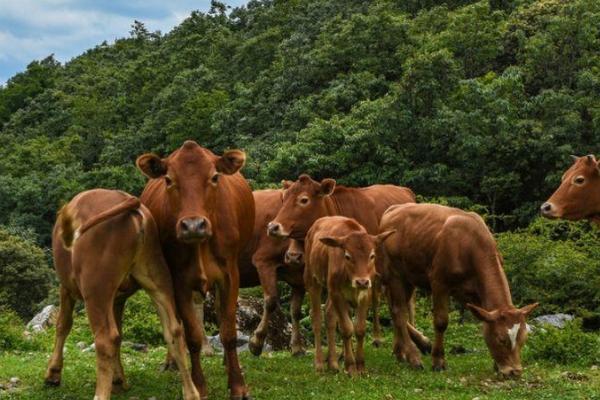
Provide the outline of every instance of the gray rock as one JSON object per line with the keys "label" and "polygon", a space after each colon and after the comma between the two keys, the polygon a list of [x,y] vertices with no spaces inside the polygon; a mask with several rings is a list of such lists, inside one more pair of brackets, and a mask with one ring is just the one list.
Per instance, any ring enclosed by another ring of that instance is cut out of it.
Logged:
{"label": "gray rock", "polygon": [[549,325],[561,329],[565,326],[566,323],[573,320],[575,316],[567,314],[559,313],[557,314],[545,315],[534,318],[533,322],[539,325]]}
{"label": "gray rock", "polygon": [[15,386],[20,384],[21,380],[17,377],[11,377],[9,381],[10,384],[15,385]]}
{"label": "gray rock", "polygon": [[82,352],[86,353],[89,352],[95,352],[95,343],[93,343],[88,347],[83,349]]}
{"label": "gray rock", "polygon": [[77,343],[76,346],[78,349],[83,350],[87,347],[87,344],[85,342],[81,341]]}
{"label": "gray rock", "polygon": [[38,332],[42,331],[51,326],[55,323],[58,312],[58,307],[52,305],[48,305],[43,308],[41,312],[40,312],[31,319],[27,325],[27,328],[34,332]]}
{"label": "gray rock", "polygon": [[[249,351],[249,343],[250,337],[242,332],[237,330],[237,351],[242,352]],[[213,336],[208,336],[209,342],[213,349],[221,354],[224,350],[223,345],[220,338],[220,335]],[[272,347],[268,344],[265,345],[265,351],[272,351]]]}

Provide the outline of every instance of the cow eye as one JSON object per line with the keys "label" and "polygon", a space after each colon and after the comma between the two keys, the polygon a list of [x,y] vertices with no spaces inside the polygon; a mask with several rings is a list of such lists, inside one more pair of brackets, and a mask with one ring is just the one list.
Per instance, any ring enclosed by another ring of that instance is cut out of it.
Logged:
{"label": "cow eye", "polygon": [[167,175],[165,175],[164,180],[165,178],[165,182],[167,186],[167,187],[171,187],[173,185],[173,181],[172,178]]}
{"label": "cow eye", "polygon": [[585,178],[582,176],[578,176],[574,178],[573,183],[577,185],[581,185],[585,182]]}
{"label": "cow eye", "polygon": [[215,173],[211,178],[211,183],[213,184],[217,184],[219,179],[220,175],[219,173]]}
{"label": "cow eye", "polygon": [[373,253],[371,253],[370,258],[371,260],[375,259],[375,254]]}
{"label": "cow eye", "polygon": [[345,252],[344,256],[346,260],[351,260],[351,257],[349,253],[347,252]]}
{"label": "cow eye", "polygon": [[309,200],[308,197],[303,197],[300,199],[300,203],[303,205],[304,205],[308,204]]}

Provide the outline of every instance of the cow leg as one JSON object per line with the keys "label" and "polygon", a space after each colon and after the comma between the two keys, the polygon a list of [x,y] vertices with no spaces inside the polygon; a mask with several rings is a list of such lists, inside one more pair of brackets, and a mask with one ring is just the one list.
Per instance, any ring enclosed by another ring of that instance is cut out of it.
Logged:
{"label": "cow leg", "polygon": [[347,302],[342,298],[337,296],[331,300],[334,307],[338,318],[341,336],[343,340],[344,353],[344,363],[346,372],[351,376],[356,376],[356,362],[353,351],[352,344],[352,337],[354,332],[354,326],[350,317],[350,311]]}
{"label": "cow leg", "polygon": [[381,293],[382,285],[380,279],[376,279],[372,291],[372,298],[371,305],[373,316],[373,341],[372,343],[374,347],[380,347],[383,342],[383,337],[381,329],[379,312]]}
{"label": "cow leg", "polygon": [[63,365],[63,354],[65,341],[71,330],[73,321],[73,317],[72,317],[75,300],[64,286],[61,285],[60,290],[60,306],[56,326],[55,342],[54,346],[53,353],[48,364],[47,371],[45,377],[45,384],[49,386],[56,386],[60,385]]}
{"label": "cow leg", "polygon": [[422,354],[430,354],[432,347],[430,340],[412,325],[413,324],[408,323],[407,328],[411,339],[416,345]]}
{"label": "cow leg", "polygon": [[[114,360],[113,371],[112,393],[115,394],[121,393],[129,389],[129,386],[126,380],[121,358],[121,348],[120,343],[118,344],[116,356]],[[122,320],[126,299],[127,298],[117,298],[114,303],[113,310],[119,336],[122,337]]]}
{"label": "cow leg", "polygon": [[356,369],[359,374],[363,373],[365,369],[364,340],[366,332],[367,318],[369,303],[368,301],[361,301],[358,305],[356,313],[355,332],[356,337],[357,341],[356,352]]}
{"label": "cow leg", "polygon": [[261,285],[263,290],[263,295],[264,301],[262,318],[258,326],[251,337],[249,344],[249,349],[253,355],[258,356],[262,353],[266,337],[268,332],[268,328],[272,313],[276,311],[279,306],[279,302],[277,290],[277,281],[276,268],[277,266],[270,263],[257,263],[257,268]]}
{"label": "cow leg", "polygon": [[180,280],[176,280],[174,287],[179,288],[175,293],[175,299],[178,311],[184,326],[185,338],[190,356],[191,364],[191,376],[194,384],[202,399],[207,398],[207,389],[205,380],[200,361],[200,354],[202,347],[202,337],[201,328],[194,308],[192,290],[186,283],[185,277]]}
{"label": "cow leg", "polygon": [[295,356],[305,355],[305,350],[302,341],[300,321],[302,317],[302,313],[301,309],[305,293],[304,287],[292,287],[291,300],[290,309],[291,307],[291,318],[292,324],[291,343],[290,341],[292,355]]}
{"label": "cow leg", "polygon": [[416,289],[413,293],[412,297],[410,298],[409,309],[409,317],[408,321],[410,325],[415,326],[416,314]]}
{"label": "cow leg", "polygon": [[408,322],[409,310],[409,301],[415,289],[408,284],[397,280],[389,280],[388,285],[389,305],[394,327],[394,332],[396,336],[394,340],[394,352],[398,360],[400,361],[406,358],[411,367],[422,369],[423,367],[419,353],[414,343],[409,336]]}
{"label": "cow leg", "polygon": [[202,337],[202,348],[201,352],[203,356],[208,357],[214,356],[214,350],[208,339],[205,328],[204,319],[204,298],[199,295],[194,295],[194,302],[200,326],[201,333]]}
{"label": "cow leg", "polygon": [[324,370],[323,357],[321,331],[321,327],[322,323],[321,318],[321,297],[322,289],[317,283],[313,283],[314,286],[307,287],[308,290],[311,304],[311,309],[310,313],[314,337],[315,354],[314,363],[316,371],[321,372]]}
{"label": "cow leg", "polygon": [[335,309],[330,297],[328,297],[325,308],[325,312],[326,328],[328,348],[328,353],[327,360],[329,369],[335,371],[339,371],[339,367],[337,354],[336,349],[336,338],[337,316]]}
{"label": "cow leg", "polygon": [[434,371],[441,371],[446,369],[446,364],[444,356],[444,334],[448,325],[449,301],[449,297],[447,292],[441,288],[432,286],[433,317],[434,321],[435,339],[432,352],[432,367]]}
{"label": "cow leg", "polygon": [[228,377],[228,386],[230,389],[230,399],[249,399],[249,392],[244,380],[239,363],[237,352],[237,340],[236,319],[237,301],[239,289],[239,271],[236,259],[228,261],[227,273],[222,284],[218,289],[218,297],[220,297],[220,307],[219,314],[221,315],[220,324],[220,335],[224,349],[224,355],[226,362]]}

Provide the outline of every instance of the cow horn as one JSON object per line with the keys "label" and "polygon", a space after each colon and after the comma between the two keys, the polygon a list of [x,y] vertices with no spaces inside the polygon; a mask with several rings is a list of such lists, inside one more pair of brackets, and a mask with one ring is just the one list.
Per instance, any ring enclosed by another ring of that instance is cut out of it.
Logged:
{"label": "cow horn", "polygon": [[570,157],[575,161],[576,161],[580,158],[578,156],[571,154]]}

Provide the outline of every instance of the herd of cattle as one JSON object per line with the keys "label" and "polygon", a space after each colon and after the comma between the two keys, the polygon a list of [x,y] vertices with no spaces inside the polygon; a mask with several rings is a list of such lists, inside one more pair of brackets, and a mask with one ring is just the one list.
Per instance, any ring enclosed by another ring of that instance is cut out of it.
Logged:
{"label": "herd of cattle", "polygon": [[[291,285],[292,354],[303,354],[299,323],[305,291],[309,293],[315,350],[315,369],[325,369],[321,340],[321,295],[326,289],[325,322],[328,343],[327,368],[339,370],[335,336],[338,329],[343,340],[343,366],[351,376],[365,371],[364,342],[368,309],[373,308],[373,345],[381,343],[378,309],[381,293],[386,292],[394,327],[393,354],[415,368],[422,368],[421,354],[431,352],[435,371],[446,369],[443,340],[448,321],[450,296],[465,305],[483,324],[483,334],[498,372],[508,377],[521,375],[520,351],[527,337],[526,318],[538,304],[515,308],[494,238],[480,216],[454,208],[430,204],[416,204],[412,190],[392,185],[375,185],[364,188],[345,188],[329,178],[318,182],[303,174],[295,181],[284,181],[282,189],[253,191],[239,172],[245,162],[245,153],[234,149],[219,156],[191,141],[187,141],[165,159],[149,153],[138,157],[136,165],[149,180],[140,199],[120,191],[96,189],[80,193],[60,210],[53,234],[53,256],[60,283],[60,305],[54,350],[44,379],[48,385],[60,385],[64,344],[71,327],[75,300],[83,299],[94,335],[97,363],[96,400],[110,399],[111,392],[127,386],[120,357],[120,343],[123,309],[126,298],[142,287],[157,305],[170,358],[181,373],[185,400],[207,398],[207,387],[200,363],[200,353],[209,348],[201,319],[193,307],[194,292],[214,292],[231,399],[250,398],[236,352],[236,306],[239,288],[261,285],[264,292],[264,313],[249,345],[256,356],[263,350],[269,319],[278,306],[277,281],[282,280]],[[579,219],[600,216],[600,193],[595,194],[586,188],[600,178],[598,163],[592,155],[579,158],[563,177],[563,184],[541,209],[545,217]],[[414,327],[414,294],[417,287],[431,291],[435,334],[433,344]],[[186,350],[190,353],[191,372],[185,360]],[[356,335],[356,352],[351,336]]]}

